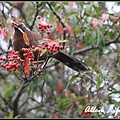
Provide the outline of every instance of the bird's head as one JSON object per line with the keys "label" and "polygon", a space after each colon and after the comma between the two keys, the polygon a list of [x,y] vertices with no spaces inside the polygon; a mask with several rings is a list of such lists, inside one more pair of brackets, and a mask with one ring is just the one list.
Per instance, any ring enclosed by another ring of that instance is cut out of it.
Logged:
{"label": "bird's head", "polygon": [[30,31],[26,26],[25,24],[21,22],[19,23],[12,22],[12,26],[16,29],[15,30],[17,29],[23,33],[24,32],[27,30]]}

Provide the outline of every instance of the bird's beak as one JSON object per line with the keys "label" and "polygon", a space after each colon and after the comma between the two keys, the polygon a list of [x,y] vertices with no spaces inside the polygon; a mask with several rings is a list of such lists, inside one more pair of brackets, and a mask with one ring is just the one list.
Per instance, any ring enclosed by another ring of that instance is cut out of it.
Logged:
{"label": "bird's beak", "polygon": [[12,26],[15,28],[18,28],[18,25],[14,22],[12,22]]}
{"label": "bird's beak", "polygon": [[23,31],[20,27],[19,29],[19,24],[18,24],[14,22],[12,22],[12,26],[15,28],[16,28],[23,33]]}

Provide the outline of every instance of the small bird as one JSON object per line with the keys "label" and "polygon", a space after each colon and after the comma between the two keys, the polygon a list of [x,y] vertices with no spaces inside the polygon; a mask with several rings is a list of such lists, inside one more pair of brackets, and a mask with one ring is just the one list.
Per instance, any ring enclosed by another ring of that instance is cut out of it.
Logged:
{"label": "small bird", "polygon": [[[29,48],[28,44],[27,46],[23,38],[23,33],[24,31],[27,35],[29,40],[30,46],[33,46],[33,44],[36,48],[39,44],[38,39],[39,41],[42,37],[43,36],[39,33],[29,30],[24,23],[18,23],[20,24],[15,23],[13,24],[12,24],[15,30],[13,38],[13,47],[15,51],[19,51],[20,56],[23,60],[24,58],[22,48]],[[50,57],[54,58],[62,63],[67,66],[71,68],[76,71],[85,71],[89,70],[89,66],[77,59],[76,58],[69,55],[60,50],[61,51],[58,51]],[[47,52],[43,54],[43,55],[39,57],[39,60],[46,60],[48,57],[48,50]],[[38,56],[38,52],[37,51],[33,53],[34,55],[34,60],[36,61]]]}

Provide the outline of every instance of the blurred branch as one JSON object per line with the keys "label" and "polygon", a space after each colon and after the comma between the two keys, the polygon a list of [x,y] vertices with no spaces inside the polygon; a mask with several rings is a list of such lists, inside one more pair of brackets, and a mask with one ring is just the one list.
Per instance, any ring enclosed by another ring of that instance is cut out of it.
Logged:
{"label": "blurred branch", "polygon": [[41,10],[45,7],[45,3],[44,6],[40,9],[39,10],[39,5],[37,1],[36,3],[36,11],[33,19],[32,24],[33,25],[29,26],[30,30],[32,30],[36,20],[36,18]]}
{"label": "blurred branch", "polygon": [[13,107],[10,103],[6,98],[2,97],[1,93],[0,96],[1,100],[2,99],[6,106],[7,104],[11,110],[12,108],[13,110]]}
{"label": "blurred branch", "polygon": [[[60,14],[59,16],[58,14],[54,9],[49,2],[46,2],[49,7],[51,10],[55,15],[58,19],[62,25],[63,29],[64,28],[66,27],[61,17],[60,18]],[[63,34],[63,40],[67,39],[66,38],[66,31],[64,31]],[[63,42],[63,49],[65,45],[65,42]]]}
{"label": "blurred branch", "polygon": [[[98,49],[99,47],[100,46],[94,47],[95,46],[91,46],[78,50],[74,51],[73,55],[74,54],[75,56],[75,54],[79,54],[85,52],[95,49]],[[119,43],[120,41],[119,39],[120,35],[120,33],[114,40],[106,42],[105,45],[106,46],[110,45],[112,43]]]}
{"label": "blurred branch", "polygon": [[51,10],[55,15],[61,23],[64,29],[65,26],[66,27],[60,16],[54,9],[49,2],[46,2],[49,7]]}
{"label": "blurred branch", "polygon": [[[35,80],[33,79],[42,72],[47,63],[49,59],[49,56],[45,63],[43,67],[43,68],[40,69],[40,71],[38,71],[35,75],[28,79],[28,78],[23,79],[24,81],[20,86],[12,100],[13,105],[14,117],[17,115],[18,115],[18,105],[19,99],[22,94],[24,90],[28,85],[31,81],[31,80]],[[17,76],[18,79],[22,79],[20,78]],[[15,73],[15,75],[16,75],[16,74]]]}
{"label": "blurred branch", "polygon": [[108,30],[105,31],[104,36],[106,35],[111,28],[115,25],[118,20],[120,20],[120,16],[117,21],[113,22],[114,23],[110,26],[109,26]]}
{"label": "blurred branch", "polygon": [[[7,75],[8,77],[9,73],[3,74],[4,73],[0,73],[0,78],[4,80],[6,77]],[[1,64],[1,63],[0,62],[0,64]]]}
{"label": "blurred branch", "polygon": [[20,86],[17,91],[15,95],[12,99],[13,108],[14,114],[13,116],[16,117],[14,116],[18,115],[18,105],[19,99],[21,96],[24,90],[30,82],[26,81],[24,81]]}
{"label": "blurred branch", "polygon": [[3,2],[1,2],[1,3],[3,7],[3,9],[1,11],[2,14],[5,19],[6,21],[7,19],[7,18],[4,12],[4,6],[5,6]]}
{"label": "blurred branch", "polygon": [[5,52],[0,52],[0,55],[6,54],[8,52],[3,51]]}
{"label": "blurred branch", "polygon": [[9,2],[5,2],[7,3],[11,6],[14,7],[20,12],[22,19],[24,19],[27,26],[30,27],[27,21],[26,16],[26,15],[23,11],[24,9],[22,7],[24,3],[19,5],[14,5],[16,4]]}
{"label": "blurred branch", "polygon": [[[55,108],[53,107],[55,106],[51,107],[52,105],[51,106],[47,105],[47,101],[43,102],[45,103],[40,103],[40,105],[38,105],[27,110],[21,113],[21,114],[25,114],[33,110],[38,109],[42,107],[46,107],[46,108],[50,109],[54,110],[53,109],[57,112],[60,112]],[[48,100],[48,102],[49,102],[49,101]]]}

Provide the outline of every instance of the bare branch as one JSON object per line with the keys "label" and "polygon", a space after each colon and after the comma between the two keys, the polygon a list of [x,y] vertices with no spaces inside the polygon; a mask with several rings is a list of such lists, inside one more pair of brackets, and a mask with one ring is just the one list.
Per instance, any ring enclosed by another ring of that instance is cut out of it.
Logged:
{"label": "bare branch", "polygon": [[28,81],[24,81],[20,86],[14,97],[12,98],[13,108],[14,114],[14,118],[17,114],[18,116],[18,105],[19,99],[21,96],[24,90],[29,83]]}
{"label": "bare branch", "polygon": [[9,101],[0,94],[0,97],[6,105],[8,105],[11,110],[13,109],[13,107]]}

